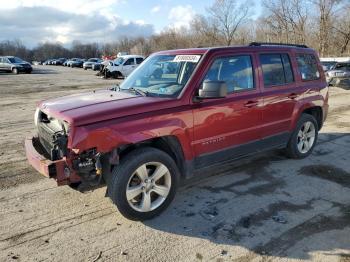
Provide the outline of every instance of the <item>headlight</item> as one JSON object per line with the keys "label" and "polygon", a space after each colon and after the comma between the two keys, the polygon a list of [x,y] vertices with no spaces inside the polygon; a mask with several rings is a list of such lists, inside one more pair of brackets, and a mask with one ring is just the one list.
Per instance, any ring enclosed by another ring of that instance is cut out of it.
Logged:
{"label": "headlight", "polygon": [[39,108],[36,108],[36,110],[34,116],[34,123],[36,127],[38,124],[39,112],[40,112]]}

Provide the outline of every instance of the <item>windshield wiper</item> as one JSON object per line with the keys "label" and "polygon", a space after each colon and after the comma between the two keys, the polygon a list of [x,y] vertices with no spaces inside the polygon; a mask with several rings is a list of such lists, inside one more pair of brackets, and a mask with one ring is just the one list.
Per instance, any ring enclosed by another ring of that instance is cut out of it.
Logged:
{"label": "windshield wiper", "polygon": [[146,97],[148,94],[148,92],[147,91],[143,91],[143,90],[136,88],[132,87],[128,89],[126,89],[132,91],[142,96]]}
{"label": "windshield wiper", "polygon": [[109,89],[109,90],[114,91],[120,91],[120,86],[117,82],[116,84]]}

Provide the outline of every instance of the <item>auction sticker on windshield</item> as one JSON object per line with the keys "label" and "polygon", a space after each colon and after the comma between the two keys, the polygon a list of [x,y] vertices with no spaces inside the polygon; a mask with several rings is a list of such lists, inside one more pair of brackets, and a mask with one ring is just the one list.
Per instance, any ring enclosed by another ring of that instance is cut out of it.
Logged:
{"label": "auction sticker on windshield", "polygon": [[192,62],[197,63],[199,60],[201,56],[199,55],[178,55],[174,58],[173,62]]}

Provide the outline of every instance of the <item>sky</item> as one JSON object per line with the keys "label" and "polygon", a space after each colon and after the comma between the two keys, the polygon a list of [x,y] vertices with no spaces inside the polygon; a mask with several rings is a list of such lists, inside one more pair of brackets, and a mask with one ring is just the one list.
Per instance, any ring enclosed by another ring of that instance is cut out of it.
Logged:
{"label": "sky", "polygon": [[171,27],[179,28],[182,26],[188,26],[190,20],[197,14],[204,14],[206,8],[213,4],[215,0],[196,0],[192,1],[184,0],[160,0],[156,1],[152,0],[0,0],[0,41],[19,39],[27,46],[32,47],[42,42],[60,42],[65,45],[69,45],[73,40],[78,40],[82,42],[109,42],[114,41],[123,36],[149,36],[153,34],[161,32],[164,28]]}

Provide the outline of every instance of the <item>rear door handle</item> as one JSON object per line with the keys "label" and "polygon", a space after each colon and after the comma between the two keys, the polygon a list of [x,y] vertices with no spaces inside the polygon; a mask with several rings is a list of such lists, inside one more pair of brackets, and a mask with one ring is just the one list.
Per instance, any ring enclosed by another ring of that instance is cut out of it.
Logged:
{"label": "rear door handle", "polygon": [[245,103],[244,106],[249,108],[254,107],[258,105],[258,101],[249,101]]}
{"label": "rear door handle", "polygon": [[288,95],[288,98],[293,99],[295,99],[299,96],[295,93],[292,93]]}

